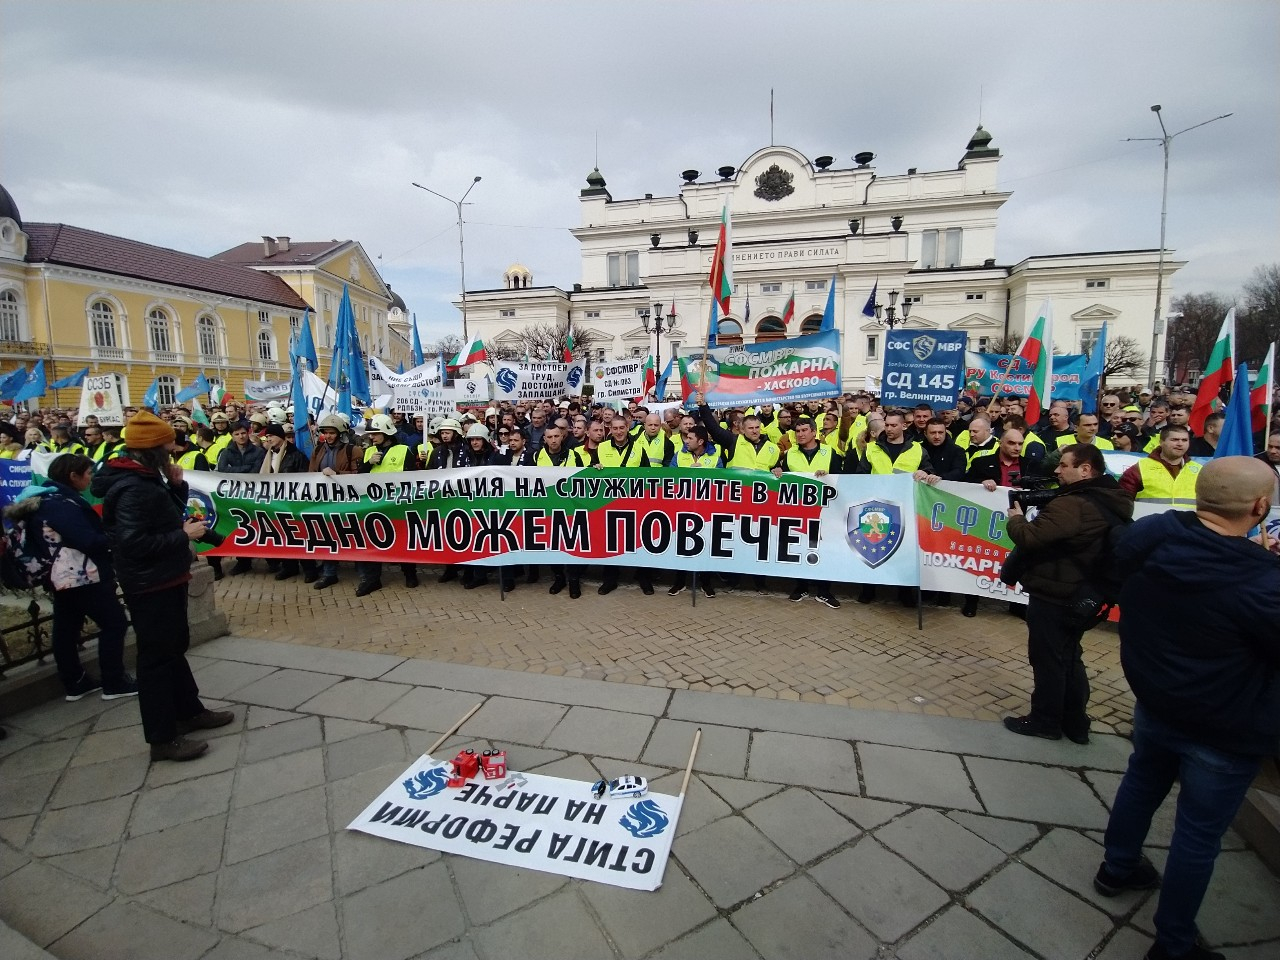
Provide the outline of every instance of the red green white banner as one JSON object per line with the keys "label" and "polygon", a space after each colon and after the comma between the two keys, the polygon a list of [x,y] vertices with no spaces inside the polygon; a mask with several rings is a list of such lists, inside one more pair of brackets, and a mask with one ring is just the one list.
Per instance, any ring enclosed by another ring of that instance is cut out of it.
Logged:
{"label": "red green white banner", "polygon": [[683,397],[686,401],[702,390],[710,407],[739,407],[766,403],[799,402],[838,396],[841,392],[839,361],[840,344],[838,330],[823,333],[749,345],[719,347],[709,350],[705,363],[701,356],[681,357],[679,363]]}

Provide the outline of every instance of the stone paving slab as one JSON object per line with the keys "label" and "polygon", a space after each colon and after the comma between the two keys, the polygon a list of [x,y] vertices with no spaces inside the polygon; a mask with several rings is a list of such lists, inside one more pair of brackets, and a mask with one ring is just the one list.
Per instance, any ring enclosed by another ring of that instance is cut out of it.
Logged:
{"label": "stone paving slab", "polygon": [[215,639],[199,646],[201,657],[226,661],[243,661],[248,663],[334,674],[339,676],[367,679],[377,679],[405,661],[404,657],[311,647],[301,647],[288,643],[279,643],[229,636]]}
{"label": "stone paving slab", "polygon": [[[0,917],[67,960],[156,955],[151,943],[172,944],[166,956],[221,960],[281,958],[456,960],[595,958],[839,957],[914,960],[1077,956],[1108,960],[1140,956],[1149,940],[1153,894],[1101,902],[1090,889],[1105,812],[1126,748],[1022,742],[996,723],[690,691],[391,658],[361,664],[354,650],[316,670],[295,645],[238,640],[200,648],[201,672],[226,683],[208,702],[232,708],[236,722],[206,734],[211,752],[191,764],[146,764],[135,704],[50,704],[16,718],[0,764]],[[500,743],[522,768],[583,781],[631,769],[648,776],[655,792],[678,793],[694,727],[703,724],[705,754],[689,784],[663,888],[652,894],[490,864],[346,831],[346,824],[446,728],[477,703],[482,707],[441,752]],[[1201,915],[1201,928],[1233,960],[1280,956],[1280,884],[1236,837],[1230,840]],[[1159,868],[1166,852],[1155,845],[1148,851]]]}

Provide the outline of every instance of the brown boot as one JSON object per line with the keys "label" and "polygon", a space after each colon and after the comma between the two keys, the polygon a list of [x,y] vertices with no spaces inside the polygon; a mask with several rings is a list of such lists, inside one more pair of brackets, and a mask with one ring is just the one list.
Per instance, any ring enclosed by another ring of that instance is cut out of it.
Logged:
{"label": "brown boot", "polygon": [[224,726],[234,721],[234,713],[230,711],[212,711],[207,709],[201,713],[188,719],[177,721],[180,732],[185,733],[200,729],[212,729]]}
{"label": "brown boot", "polygon": [[182,737],[178,737],[173,740],[165,743],[151,744],[150,749],[151,761],[170,760],[178,762],[192,760],[199,757],[208,750],[207,742],[188,740]]}

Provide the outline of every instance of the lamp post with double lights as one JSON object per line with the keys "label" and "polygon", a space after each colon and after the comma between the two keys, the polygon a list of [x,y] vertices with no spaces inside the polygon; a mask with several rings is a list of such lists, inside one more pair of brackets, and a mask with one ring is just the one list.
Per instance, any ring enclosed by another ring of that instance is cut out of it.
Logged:
{"label": "lamp post with double lights", "polygon": [[[655,378],[660,377],[662,372],[661,357],[661,342],[663,335],[671,333],[675,328],[677,316],[673,299],[664,325],[661,302],[653,304],[652,314],[649,309],[644,309],[641,314],[643,328],[647,334],[656,338],[655,372]],[[663,398],[656,398],[659,402]]]}
{"label": "lamp post with double lights", "polygon": [[465,274],[465,258],[463,204],[469,194],[474,187],[482,178],[477,174],[460,199],[456,200],[439,193],[416,182],[412,182],[412,186],[416,187],[455,205],[457,212],[457,219],[459,235],[461,286],[461,303],[464,349],[470,346],[467,323],[467,308]]}
{"label": "lamp post with double lights", "polygon": [[892,331],[896,324],[906,321],[909,315],[911,303],[904,298],[900,317],[898,316],[897,303],[899,296],[899,291],[893,289],[889,294],[889,303],[887,307],[878,302],[874,306],[876,322],[881,325],[887,327]]}

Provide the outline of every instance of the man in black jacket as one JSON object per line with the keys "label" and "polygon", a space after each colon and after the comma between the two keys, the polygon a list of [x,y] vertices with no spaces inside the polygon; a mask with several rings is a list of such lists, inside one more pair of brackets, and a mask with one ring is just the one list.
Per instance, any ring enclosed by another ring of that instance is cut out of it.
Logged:
{"label": "man in black jacket", "polygon": [[[278,424],[270,424],[265,429],[262,440],[264,458],[259,471],[264,474],[292,474],[309,472],[309,458],[300,451],[293,442],[288,440],[283,427]],[[314,583],[319,577],[318,563],[312,560],[282,559],[274,579],[278,581],[288,580],[298,575],[300,568],[305,569],[304,583]]]}
{"label": "man in black jacket", "polygon": [[1090,688],[1082,660],[1081,641],[1085,627],[1069,618],[1068,604],[1101,559],[1110,526],[1131,519],[1134,500],[1106,472],[1102,454],[1094,444],[1065,446],[1056,473],[1062,489],[1029,522],[1018,503],[1011,504],[1006,529],[1019,554],[1021,573],[1019,580],[1030,596],[1027,610],[1028,652],[1034,678],[1029,715],[1004,718],[1004,725],[1012,732],[1056,741],[1065,735],[1075,743],[1088,744],[1089,722],[1087,711]]}
{"label": "man in black jacket", "polygon": [[1133,571],[1122,588],[1121,661],[1135,698],[1132,754],[1115,799],[1105,837],[1105,857],[1093,884],[1104,897],[1161,885],[1159,874],[1141,852],[1153,817],[1176,781],[1181,783],[1174,829],[1154,923],[1157,936],[1146,960],[1223,960],[1223,955],[1198,944],[1195,919],[1212,874],[1222,838],[1266,756],[1276,756],[1280,736],[1280,559],[1247,538],[1251,530],[1265,520],[1272,506],[1273,476],[1265,465],[1247,457],[1223,457],[1208,464],[1197,478],[1195,511],[1170,511],[1141,519],[1120,536],[1115,552],[1122,569]]}
{"label": "man in black jacket", "polygon": [[927,455],[930,466],[930,471],[920,470],[915,473],[915,480],[931,483],[936,483],[942,480],[958,481],[964,479],[967,466],[967,454],[950,436],[942,419],[933,418],[925,425],[923,447]]}

